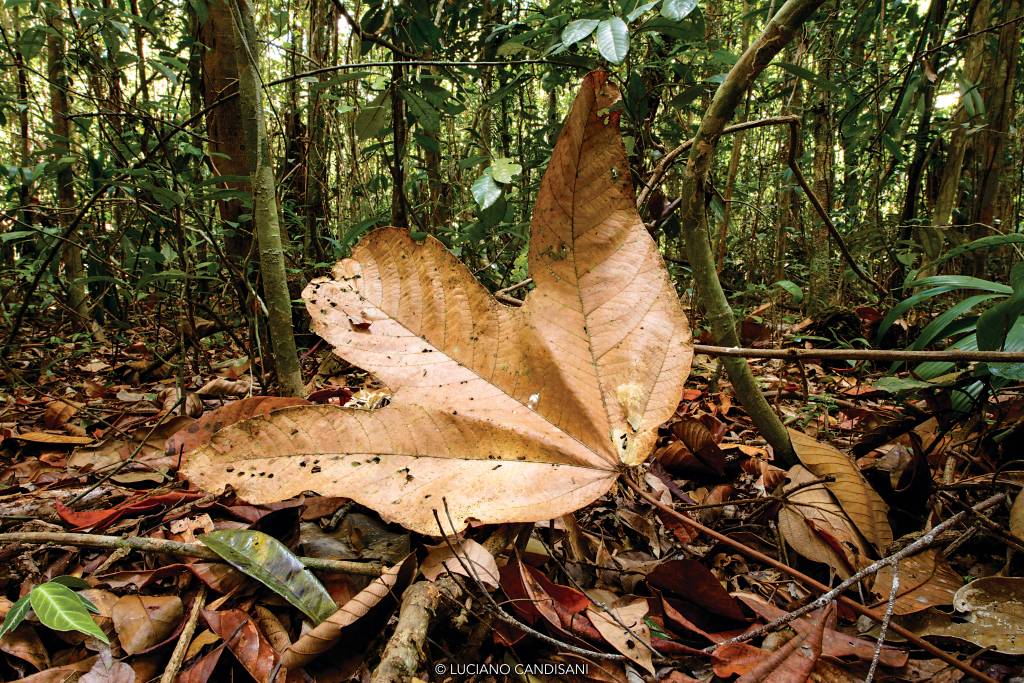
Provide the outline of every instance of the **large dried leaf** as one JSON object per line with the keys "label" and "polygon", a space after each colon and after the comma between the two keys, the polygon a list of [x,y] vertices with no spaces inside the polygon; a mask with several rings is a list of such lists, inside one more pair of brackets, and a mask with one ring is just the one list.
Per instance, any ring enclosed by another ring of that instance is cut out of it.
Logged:
{"label": "large dried leaf", "polygon": [[791,441],[796,454],[805,467],[819,477],[833,476],[836,480],[827,484],[828,489],[834,494],[840,505],[863,536],[879,551],[883,551],[894,541],[887,515],[888,507],[878,494],[869,484],[853,460],[830,445],[818,441],[801,432],[790,429]]}
{"label": "large dried leaf", "polygon": [[210,629],[224,640],[226,646],[257,683],[284,683],[287,679],[287,671],[279,666],[280,657],[257,627],[251,617],[242,610],[234,609],[220,611],[204,609],[202,614]]}
{"label": "large dried leaf", "polygon": [[329,277],[313,281],[303,294],[315,329],[346,361],[374,372],[394,393],[391,405],[373,412],[318,406],[288,408],[226,428],[190,456],[183,473],[202,489],[220,490],[230,483],[244,499],[256,502],[280,500],[304,491],[349,497],[414,530],[437,535],[436,510],[460,527],[473,518],[485,523],[545,520],[576,510],[610,489],[621,463],[638,464],[650,453],[660,424],[676,410],[692,355],[689,328],[656,246],[635,210],[630,174],[618,128],[617,90],[602,72],[587,76],[557,143],[536,200],[528,261],[535,286],[520,309],[497,302],[441,244],[432,238],[418,245],[404,229],[386,228],[369,233]]}
{"label": "large dried leaf", "polygon": [[621,604],[608,606],[604,609],[591,608],[588,614],[593,625],[606,641],[627,658],[652,674],[654,670],[652,659],[651,637],[649,625],[644,621],[648,611],[647,599],[641,598],[631,599],[625,598]]}
{"label": "large dried leaf", "polygon": [[847,578],[867,563],[866,551],[859,535],[847,516],[823,484],[808,484],[817,478],[805,468],[797,465],[790,469],[787,475],[791,482],[783,491],[789,492],[799,486],[805,486],[786,496],[786,502],[779,511],[778,520],[779,531],[788,544],[801,555],[813,561],[829,565],[840,577]]}

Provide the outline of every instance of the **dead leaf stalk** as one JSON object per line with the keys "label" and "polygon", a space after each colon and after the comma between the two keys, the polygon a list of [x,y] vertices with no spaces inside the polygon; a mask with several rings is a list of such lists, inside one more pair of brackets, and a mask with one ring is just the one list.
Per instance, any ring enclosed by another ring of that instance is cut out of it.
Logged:
{"label": "dead leaf stalk", "polygon": [[[0,533],[0,543],[49,544],[82,547],[107,548],[112,549],[127,548],[144,552],[154,552],[183,557],[193,557],[207,560],[222,561],[221,557],[205,546],[162,539],[142,537],[124,537],[77,533],[53,532]],[[299,557],[300,561],[308,568],[312,570],[378,577],[381,572],[381,564],[373,562],[359,562],[306,557]]]}
{"label": "dead leaf stalk", "polygon": [[[833,589],[811,577],[765,554],[708,527],[664,504],[630,478],[625,477],[624,481],[648,502],[685,524],[751,558],[785,573],[808,586],[824,592],[822,596],[806,607],[786,615],[783,619],[788,623],[799,616],[836,600],[860,614],[881,623],[884,617],[874,610],[840,593],[864,578],[891,564],[931,545],[942,531],[966,517],[966,511],[954,515],[899,552],[875,563],[854,575]],[[986,683],[996,683],[996,680],[896,623],[891,623],[890,628],[915,646],[951,665],[966,674]],[[717,645],[745,640],[765,634],[781,625],[774,622],[740,637]],[[997,494],[975,505],[973,509],[979,511],[987,509],[1005,500],[1005,494]]]}

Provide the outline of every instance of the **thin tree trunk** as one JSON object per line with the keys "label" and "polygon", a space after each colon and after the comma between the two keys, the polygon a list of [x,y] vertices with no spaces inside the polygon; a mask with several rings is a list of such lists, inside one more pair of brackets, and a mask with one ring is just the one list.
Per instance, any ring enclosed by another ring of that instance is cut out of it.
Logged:
{"label": "thin tree trunk", "polygon": [[[726,124],[732,119],[739,104],[754,81],[824,0],[787,0],[756,41],[741,56],[719,87],[709,108],[705,113],[691,148],[687,166],[682,178],[682,237],[700,297],[718,344],[725,346],[740,346],[735,317],[719,281],[715,266],[715,259],[708,236],[705,201],[709,188],[709,175],[718,141]],[[746,361],[739,358],[730,358],[723,361],[736,393],[754,422],[782,462],[792,466],[797,462],[785,427],[766,400]]]}
{"label": "thin tree trunk", "polygon": [[404,161],[408,130],[406,118],[405,102],[400,91],[402,86],[403,70],[400,63],[401,57],[397,52],[393,52],[393,59],[395,63],[392,67],[391,100],[392,110],[393,139],[392,152],[392,182],[391,225],[399,227],[408,227],[408,218],[405,199],[405,178]]}
{"label": "thin tree trunk", "polygon": [[[940,181],[938,194],[932,216],[932,225],[937,226],[944,226],[952,223],[953,211],[959,197],[959,187],[968,140],[966,126],[970,119],[963,100],[973,96],[973,92],[965,92],[961,96],[957,113],[953,123],[952,134]],[[986,34],[979,34],[968,39],[964,58],[963,77],[970,87],[977,88],[982,74]],[[988,28],[990,15],[990,0],[978,0],[973,12],[968,31],[973,34]],[[926,243],[927,256],[931,261],[938,257],[942,247],[942,231],[938,230],[934,233],[931,247]]]}
{"label": "thin tree trunk", "polygon": [[[833,276],[831,260],[830,237],[827,226],[818,218],[810,221],[807,231],[810,238],[807,251],[809,268],[807,310],[809,315],[818,316],[831,306],[831,298],[836,289],[836,282]],[[813,189],[827,211],[831,212],[833,201],[833,183],[834,147],[832,114],[832,99],[827,89],[821,89],[819,97],[813,108],[813,129],[814,147],[813,170]],[[821,28],[820,49],[818,63],[820,76],[829,80],[832,75],[834,37],[835,25],[826,25]]]}
{"label": "thin tree trunk", "polygon": [[[306,224],[304,252],[307,259],[318,259],[324,252],[321,243],[328,214],[327,200],[328,172],[328,146],[330,137],[327,132],[325,110],[328,101],[322,97],[322,90],[318,82],[309,84],[308,100],[306,188],[305,196]],[[337,13],[329,0],[310,0],[310,18],[309,55],[315,67],[326,66],[330,58],[332,30],[337,24]],[[330,74],[323,74],[319,80],[326,80]]]}
{"label": "thin tree trunk", "polygon": [[[70,112],[67,94],[69,83],[64,63],[65,51],[62,20],[59,13],[52,11],[47,17],[49,27],[53,30],[47,34],[48,60],[47,71],[52,121],[52,145],[58,158],[70,157],[71,152],[71,132],[68,116]],[[67,281],[68,306],[80,316],[79,323],[88,329],[89,311],[86,292],[85,275],[81,249],[74,241],[67,241],[63,246],[64,275]],[[56,192],[60,224],[65,227],[75,206],[72,164],[62,162],[56,177]]]}
{"label": "thin tree trunk", "polygon": [[259,52],[250,6],[246,0],[230,0],[234,3],[232,8],[243,127],[247,148],[251,151],[249,168],[253,190],[253,208],[260,260],[260,268],[276,377],[283,393],[290,395],[302,395],[303,385],[292,324],[291,300],[288,286],[275,186],[274,170],[264,116],[258,58]]}

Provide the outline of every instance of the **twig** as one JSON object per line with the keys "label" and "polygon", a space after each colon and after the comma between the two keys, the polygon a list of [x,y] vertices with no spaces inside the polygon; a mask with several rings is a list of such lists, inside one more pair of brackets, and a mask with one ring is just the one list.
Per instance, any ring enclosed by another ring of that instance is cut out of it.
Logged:
{"label": "twig", "polygon": [[865,683],[872,683],[880,660],[882,650],[884,645],[886,634],[894,612],[896,599],[900,583],[897,563],[892,565],[893,567],[892,583],[886,609],[877,640],[869,671],[865,679]]}
{"label": "twig", "polygon": [[207,589],[205,584],[201,584],[199,591],[194,601],[187,621],[180,635],[170,658],[160,679],[160,683],[173,683],[182,664],[195,631],[200,613],[206,602]]}
{"label": "twig", "polygon": [[[834,590],[809,576],[765,554],[701,524],[658,500],[629,477],[624,477],[623,481],[651,504],[682,522],[749,557],[770,566],[791,576],[806,585],[825,592],[825,597],[830,594],[851,609],[880,623],[884,617],[874,610],[840,593],[862,577],[859,573]],[[997,683],[994,679],[896,623],[889,625],[897,633],[915,645],[970,676],[986,683]],[[977,510],[986,509],[1004,500],[1004,494],[997,494],[973,507]],[[830,601],[819,599],[813,602],[818,608]],[[954,515],[958,520],[966,516],[965,512]],[[917,549],[925,547],[922,543]]]}
{"label": "twig", "polygon": [[[654,188],[661,182],[665,175],[678,158],[692,147],[695,139],[689,139],[666,153],[658,162],[647,181],[638,194],[637,207],[642,208],[646,205]],[[799,118],[793,115],[770,117],[749,121],[727,126],[722,130],[722,134],[729,134],[760,127],[776,125],[788,125],[795,120],[799,122]]]}
{"label": "twig", "polygon": [[810,359],[858,360],[881,361],[908,361],[912,362],[931,361],[966,362],[1024,362],[1024,352],[994,351],[943,350],[937,351],[858,349],[764,349],[693,344],[694,353],[715,356],[793,360]]}
{"label": "twig", "polygon": [[[0,543],[52,544],[82,547],[111,548],[126,548],[147,552],[157,552],[177,556],[219,561],[223,561],[221,557],[205,546],[162,539],[142,537],[124,537],[77,533],[51,532],[0,533]],[[330,572],[379,577],[382,567],[376,562],[361,562],[305,557],[298,558],[308,569]]]}

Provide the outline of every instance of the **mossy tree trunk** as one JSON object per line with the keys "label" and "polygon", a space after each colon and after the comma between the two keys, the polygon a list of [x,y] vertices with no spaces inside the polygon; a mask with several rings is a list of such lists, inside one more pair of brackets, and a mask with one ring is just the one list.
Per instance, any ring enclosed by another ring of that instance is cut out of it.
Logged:
{"label": "mossy tree trunk", "polygon": [[259,253],[260,269],[275,372],[282,392],[289,395],[302,395],[303,385],[292,324],[291,301],[288,286],[284,251],[277,203],[274,172],[264,114],[258,56],[260,48],[256,41],[252,12],[247,0],[230,0],[235,39],[242,126],[249,155],[249,169],[253,195],[253,214]]}
{"label": "mossy tree trunk", "polygon": [[[738,106],[754,81],[824,0],[787,0],[754,43],[743,53],[719,87],[702,120],[692,146],[682,181],[682,237],[700,298],[711,326],[716,343],[725,346],[740,346],[735,317],[720,283],[707,229],[706,200],[710,188],[709,175],[716,148],[724,128],[733,117]],[[722,358],[736,393],[757,427],[783,463],[791,465],[797,462],[785,427],[764,397],[745,358]]]}

